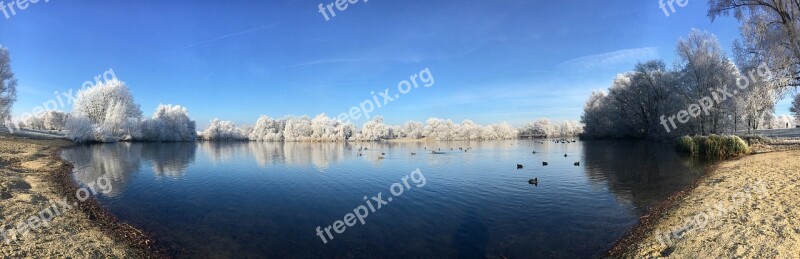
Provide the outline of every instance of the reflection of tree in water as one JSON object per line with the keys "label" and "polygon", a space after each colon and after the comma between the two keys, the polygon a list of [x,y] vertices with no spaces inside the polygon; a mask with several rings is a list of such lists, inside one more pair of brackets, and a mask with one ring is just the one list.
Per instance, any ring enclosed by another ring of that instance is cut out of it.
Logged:
{"label": "reflection of tree in water", "polygon": [[207,141],[202,141],[197,143],[198,148],[200,148],[205,151],[208,156],[208,160],[215,164],[231,160],[239,154],[247,151],[246,146],[247,142],[243,142]]}
{"label": "reflection of tree in water", "polygon": [[174,143],[145,143],[141,144],[141,150],[142,158],[150,162],[154,172],[157,176],[165,176],[173,178],[178,178],[185,173],[189,165],[194,162],[195,157],[196,145],[194,142],[176,142]]}
{"label": "reflection of tree in water", "polygon": [[342,143],[274,142],[202,142],[197,146],[208,154],[210,160],[216,163],[228,161],[237,157],[244,156],[253,156],[259,166],[264,167],[279,164],[283,164],[291,166],[306,166],[310,165],[320,171],[326,170],[330,164],[342,160],[345,156],[347,152],[356,152],[346,150],[346,144]]}
{"label": "reflection of tree in water", "polygon": [[589,181],[595,184],[606,183],[609,189],[619,199],[631,202],[641,213],[654,203],[663,199],[671,193],[687,186],[702,172],[702,165],[691,163],[690,159],[683,157],[677,153],[672,145],[643,141],[583,141],[583,148],[585,161],[583,165]]}
{"label": "reflection of tree in water", "polygon": [[273,166],[277,164],[284,163],[281,161],[285,161],[285,158],[283,150],[283,143],[273,142],[249,142],[248,145],[249,152],[253,155],[256,161],[260,167],[264,168],[269,166]]}
{"label": "reflection of tree in water", "polygon": [[336,163],[344,158],[345,146],[343,143],[306,143],[288,142],[284,144],[284,153],[285,163],[289,165],[300,165],[298,166],[312,165],[319,171],[325,171],[331,163]]}
{"label": "reflection of tree in water", "polygon": [[96,182],[97,179],[105,175],[111,182],[112,190],[105,195],[113,197],[123,192],[132,175],[140,170],[141,154],[139,145],[128,143],[115,143],[111,144],[82,145],[66,149],[62,152],[62,157],[73,164],[75,169],[74,176],[75,180],[80,184],[85,185]]}

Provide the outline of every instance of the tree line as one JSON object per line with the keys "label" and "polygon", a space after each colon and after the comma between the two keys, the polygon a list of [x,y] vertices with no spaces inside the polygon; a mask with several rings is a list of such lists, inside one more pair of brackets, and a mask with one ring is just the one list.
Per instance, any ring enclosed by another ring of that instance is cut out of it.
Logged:
{"label": "tree line", "polygon": [[740,23],[741,38],[733,43],[733,57],[727,57],[716,36],[711,33],[693,29],[687,37],[678,40],[675,51],[678,60],[669,68],[663,60],[652,60],[639,63],[630,71],[617,75],[608,91],[594,91],[585,104],[581,120],[585,125],[584,137],[593,138],[673,138],[684,135],[698,135],[748,133],[758,129],[793,127],[800,118],[800,95],[791,109],[796,118],[775,115],[775,104],[800,86],[800,2],[785,0],[710,0],[708,15],[712,20],[721,16],[733,15]]}

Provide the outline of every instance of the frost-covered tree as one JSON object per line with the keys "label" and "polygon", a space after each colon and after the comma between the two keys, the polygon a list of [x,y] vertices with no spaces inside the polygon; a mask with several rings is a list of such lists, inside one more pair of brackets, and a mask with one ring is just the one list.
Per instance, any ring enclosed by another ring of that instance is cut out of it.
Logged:
{"label": "frost-covered tree", "polygon": [[45,129],[45,126],[43,118],[43,114],[37,114],[39,115],[28,116],[23,122],[25,128],[37,130],[41,130]]}
{"label": "frost-covered tree", "polygon": [[732,109],[724,105],[730,105],[732,101],[723,103],[717,100],[719,89],[723,89],[727,86],[735,87],[739,72],[731,60],[727,58],[716,36],[710,33],[693,29],[687,39],[679,39],[677,50],[679,67],[680,84],[689,102],[696,102],[704,98],[714,97],[714,106],[700,114],[696,119],[699,124],[699,134],[721,133],[724,128],[724,119]]}
{"label": "frost-covered tree", "polygon": [[43,119],[43,125],[45,129],[52,130],[63,130],[66,124],[67,114],[63,112],[53,110],[49,110],[43,114],[42,121]]}
{"label": "frost-covered tree", "polygon": [[738,43],[734,43],[734,54],[737,66],[741,71],[741,76],[746,76],[748,83],[746,89],[737,89],[741,92],[734,97],[734,108],[730,110],[735,111],[733,123],[733,126],[737,131],[741,129],[740,124],[745,127],[748,133],[766,124],[764,123],[763,114],[771,113],[773,112],[778,99],[782,98],[782,91],[776,88],[772,85],[774,78],[767,78],[760,76],[765,64],[757,56],[741,47],[737,47]]}
{"label": "frost-covered tree", "polygon": [[403,135],[404,138],[415,139],[419,139],[423,138],[425,133],[424,134],[425,129],[423,124],[421,122],[415,121],[408,121],[402,126],[401,131]]}
{"label": "frost-covered tree", "polygon": [[790,110],[794,115],[799,124],[800,122],[800,94],[796,94],[794,98],[791,105]]}
{"label": "frost-covered tree", "polygon": [[218,119],[213,119],[208,126],[204,131],[200,133],[201,139],[212,141],[236,141],[247,140],[248,138],[244,131],[236,126],[233,122],[229,121],[222,121]]}
{"label": "frost-covered tree", "polygon": [[500,139],[513,139],[518,137],[519,131],[514,128],[509,124],[505,122],[498,124],[489,125],[485,127],[483,132],[485,140]]}
{"label": "frost-covered tree", "polygon": [[607,93],[603,91],[593,91],[586,103],[584,107],[584,112],[581,118],[581,122],[585,125],[584,133],[586,137],[600,138],[619,137],[618,135],[619,131],[614,130],[615,122],[620,121],[618,113],[607,97]]}
{"label": "frost-covered tree", "polygon": [[733,15],[739,21],[742,40],[736,47],[747,53],[752,53],[758,63],[764,62],[775,72],[775,78],[768,82],[771,88],[782,94],[790,88],[800,86],[800,3],[796,0],[709,0],[709,8],[708,15],[712,20],[721,16]]}
{"label": "frost-covered tree", "polygon": [[389,135],[389,127],[384,124],[383,116],[376,116],[371,120],[363,124],[361,132],[356,136],[357,140],[364,141],[376,141],[381,140],[388,139]]}
{"label": "frost-covered tree", "polygon": [[141,127],[142,135],[141,140],[148,141],[193,141],[197,138],[196,127],[196,122],[190,119],[187,109],[178,105],[159,105],[151,118],[142,121]]}
{"label": "frost-covered tree", "polygon": [[283,132],[286,124],[285,120],[279,120],[273,119],[267,116],[261,116],[257,121],[255,125],[253,130],[249,136],[249,139],[255,141],[266,141],[275,142],[284,140]]}
{"label": "frost-covered tree", "polygon": [[782,129],[795,128],[796,124],[795,118],[793,116],[784,114],[786,115],[781,115],[776,117],[773,121],[771,127],[771,128],[776,129]]}
{"label": "frost-covered tree", "polygon": [[485,137],[484,128],[477,124],[471,120],[464,120],[458,129],[461,131],[457,135],[457,139],[464,140],[479,140]]}
{"label": "frost-covered tree", "polygon": [[436,118],[429,118],[425,127],[425,136],[434,140],[439,140],[443,141],[455,139],[454,133],[455,125],[451,120],[447,120]]}
{"label": "frost-covered tree", "polygon": [[356,128],[354,124],[347,122],[348,123],[339,124],[337,127],[337,134],[336,139],[339,140],[345,141],[350,139],[354,136],[356,132]]}
{"label": "frost-covered tree", "polygon": [[554,132],[553,127],[550,122],[550,120],[545,118],[546,119],[540,119],[532,123],[528,123],[521,128],[521,131],[523,135],[535,137],[540,137],[544,138],[552,136]]}
{"label": "frost-covered tree", "polygon": [[141,136],[140,125],[142,114],[138,104],[135,103],[133,96],[129,89],[123,82],[116,79],[113,79],[81,90],[76,94],[76,98],[74,102],[72,116],[79,116],[87,118],[92,122],[94,130],[95,140],[102,142],[113,142],[123,140],[128,140],[139,139]]}
{"label": "frost-covered tree", "polygon": [[[94,124],[103,124],[107,118],[111,118],[121,120],[120,118],[141,118],[142,114],[139,105],[135,103],[132,93],[125,83],[116,79],[113,79],[81,90],[77,93],[73,108],[73,112],[88,117]],[[125,112],[122,114],[110,114],[109,109],[113,112]]]}
{"label": "frost-covered tree", "polygon": [[285,141],[293,142],[306,141],[311,141],[313,132],[314,132],[311,120],[306,115],[301,117],[292,117],[287,119],[286,126],[284,130],[284,137]]}
{"label": "frost-covered tree", "polygon": [[551,137],[565,137],[576,136],[583,133],[583,125],[577,121],[567,121],[551,123],[551,120],[545,118],[536,121],[532,123],[528,123],[519,129],[521,136],[542,138]]}
{"label": "frost-covered tree", "polygon": [[[11,68],[8,49],[0,45],[0,122],[4,122],[10,120],[12,107],[16,99],[16,92],[17,80]],[[5,123],[0,123],[1,126]]]}

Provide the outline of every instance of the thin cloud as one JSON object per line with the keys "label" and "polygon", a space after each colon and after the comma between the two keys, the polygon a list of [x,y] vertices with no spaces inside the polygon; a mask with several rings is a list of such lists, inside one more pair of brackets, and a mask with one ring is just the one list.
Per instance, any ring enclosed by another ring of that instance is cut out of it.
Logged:
{"label": "thin cloud", "polygon": [[165,54],[177,52],[203,45],[217,41],[236,36],[242,35],[259,31],[275,27],[276,23],[271,25],[265,26],[247,29],[242,31],[226,34],[207,40],[198,42],[180,47],[164,53]]}
{"label": "thin cloud", "polygon": [[318,65],[326,64],[343,63],[364,62],[374,61],[375,60],[366,59],[362,59],[351,58],[347,59],[324,59],[311,61],[292,65],[287,68],[292,68],[305,66]]}
{"label": "thin cloud", "polygon": [[655,47],[647,47],[643,48],[626,49],[603,53],[586,56],[570,60],[563,62],[560,66],[564,68],[583,69],[593,69],[624,64],[629,64],[650,59],[658,58],[658,49]]}

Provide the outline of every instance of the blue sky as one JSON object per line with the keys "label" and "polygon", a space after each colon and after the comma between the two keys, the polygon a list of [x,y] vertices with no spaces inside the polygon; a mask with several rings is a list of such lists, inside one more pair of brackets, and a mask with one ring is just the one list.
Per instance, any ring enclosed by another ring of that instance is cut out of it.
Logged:
{"label": "blue sky", "polygon": [[[318,4],[331,1],[290,0],[286,1],[136,1],[103,0],[71,1],[52,0],[33,4],[10,18],[0,20],[0,44],[9,48],[19,83],[15,114],[19,115],[54,97],[54,93],[80,88],[82,83],[109,69],[129,85],[147,117],[159,103],[185,105],[201,127],[214,117],[251,125],[261,114],[270,116],[327,114],[333,117],[372,97],[371,92],[381,92],[427,67],[435,77],[435,86],[428,88],[418,88],[373,113],[384,116],[390,124],[437,117],[459,121],[470,118],[479,123],[507,122],[517,125],[543,117],[559,120],[580,118],[584,102],[593,89],[607,89],[616,74],[630,70],[638,60],[662,58],[672,65],[676,41],[694,28],[714,32],[727,50],[739,35],[737,23],[731,18],[718,19],[713,24],[706,15],[706,1],[692,0],[667,18],[655,0],[601,1],[570,0],[556,1],[509,0],[501,1],[397,1],[382,0],[358,1],[327,22],[318,11]],[[789,113],[785,100],[778,108],[778,114]]]}

